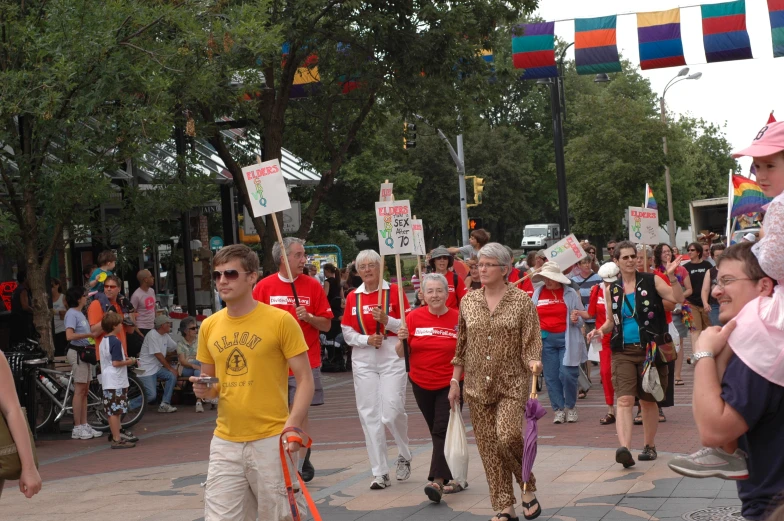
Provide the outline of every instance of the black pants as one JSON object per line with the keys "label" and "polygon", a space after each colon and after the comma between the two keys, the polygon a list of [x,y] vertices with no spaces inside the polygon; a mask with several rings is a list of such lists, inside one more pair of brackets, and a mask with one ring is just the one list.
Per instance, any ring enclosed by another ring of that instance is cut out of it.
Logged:
{"label": "black pants", "polygon": [[[427,480],[432,481],[437,478],[442,478],[445,483],[452,480],[452,475],[445,458],[444,449],[446,433],[449,421],[450,407],[448,397],[450,386],[433,391],[422,388],[409,379],[417,404],[425,419],[430,430],[433,446],[429,475]],[[463,384],[461,381],[461,411],[462,409],[462,390]]]}
{"label": "black pants", "polygon": [[[127,334],[127,346],[128,356],[133,357],[138,357],[140,353],[143,344],[144,338],[135,331]],[[143,329],[139,329],[145,336],[150,330]]]}

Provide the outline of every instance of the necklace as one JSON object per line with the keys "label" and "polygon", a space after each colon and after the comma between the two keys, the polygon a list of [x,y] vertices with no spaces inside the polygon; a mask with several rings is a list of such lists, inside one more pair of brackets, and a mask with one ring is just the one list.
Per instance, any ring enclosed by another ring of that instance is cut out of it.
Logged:
{"label": "necklace", "polygon": [[[622,314],[623,318],[634,318],[636,315],[636,306],[634,306],[633,302],[629,300],[628,295],[624,292],[624,306],[622,306]],[[631,310],[631,314],[627,314],[626,310],[627,306]],[[634,296],[633,292],[631,296]]]}

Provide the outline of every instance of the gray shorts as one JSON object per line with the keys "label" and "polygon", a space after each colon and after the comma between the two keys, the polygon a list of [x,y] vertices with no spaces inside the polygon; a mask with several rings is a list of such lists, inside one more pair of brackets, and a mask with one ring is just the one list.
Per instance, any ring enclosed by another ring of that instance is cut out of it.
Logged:
{"label": "gray shorts", "polygon": [[[312,368],[312,372],[315,386],[314,394],[312,399],[311,406],[323,405],[325,403],[323,386],[321,378],[321,370],[319,366],[318,368]],[[294,397],[296,390],[296,380],[294,376],[288,376],[288,395],[289,405],[293,404]]]}

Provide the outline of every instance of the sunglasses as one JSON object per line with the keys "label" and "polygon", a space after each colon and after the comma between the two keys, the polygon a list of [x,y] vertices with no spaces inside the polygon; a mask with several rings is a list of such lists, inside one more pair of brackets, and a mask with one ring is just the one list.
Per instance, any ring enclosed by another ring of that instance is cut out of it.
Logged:
{"label": "sunglasses", "polygon": [[590,254],[595,255],[596,252],[594,250],[590,250],[586,253]]}
{"label": "sunglasses", "polygon": [[695,248],[691,248],[686,251],[691,252],[696,252],[699,250],[693,249]]}
{"label": "sunglasses", "polygon": [[198,326],[195,326],[187,328],[189,331],[198,331],[199,329],[199,327]]}
{"label": "sunglasses", "polygon": [[119,287],[120,286],[114,285],[104,285],[104,288],[107,289],[115,289]]}
{"label": "sunglasses", "polygon": [[241,273],[245,274],[249,274],[252,272],[242,272],[232,269],[221,271],[216,270],[212,272],[212,277],[215,282],[219,281],[222,275],[227,281],[233,281],[238,279]]}

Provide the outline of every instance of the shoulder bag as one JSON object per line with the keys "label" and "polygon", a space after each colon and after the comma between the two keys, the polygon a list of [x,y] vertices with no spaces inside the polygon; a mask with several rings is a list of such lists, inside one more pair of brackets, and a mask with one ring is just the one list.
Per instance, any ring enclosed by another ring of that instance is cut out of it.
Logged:
{"label": "shoulder bag", "polygon": [[[4,415],[0,412],[0,480],[18,480],[21,476],[22,466],[16,445],[14,441]],[[36,467],[38,467],[38,462],[35,444],[32,433],[28,423],[28,432],[30,436],[30,442]],[[22,407],[22,412],[27,424],[27,418],[26,411]]]}

